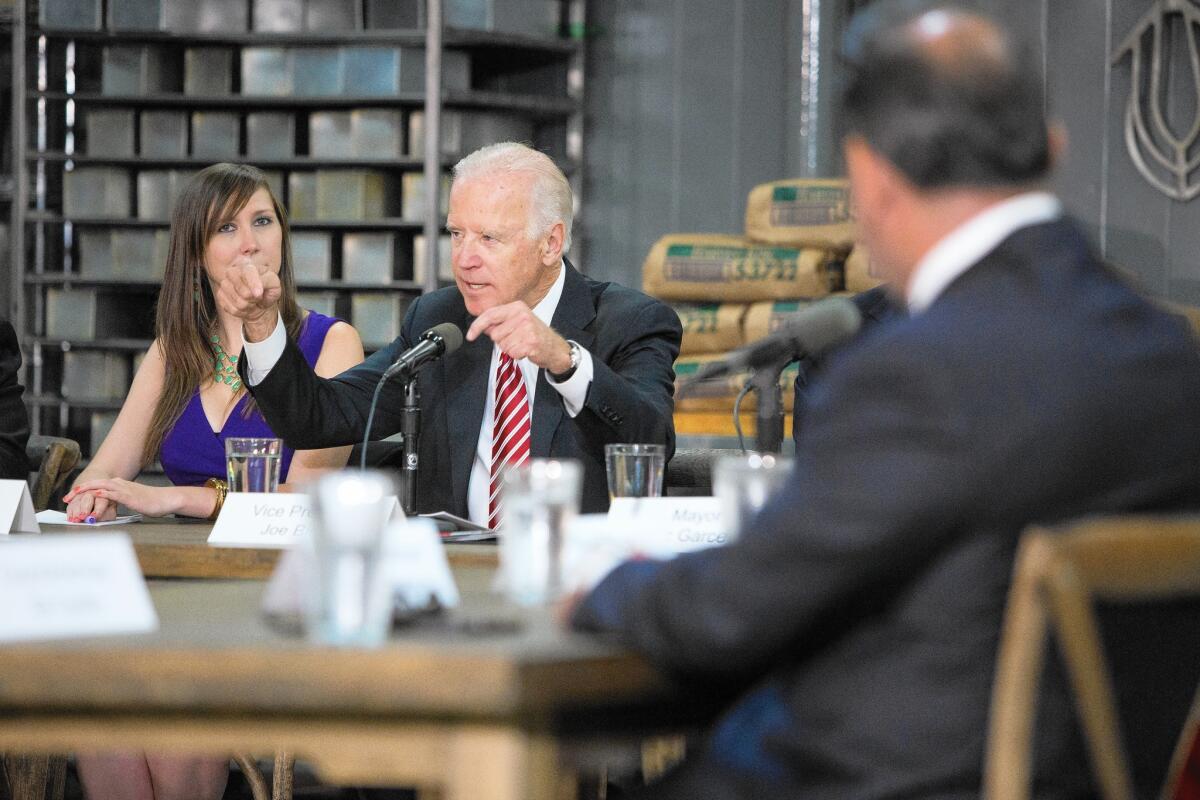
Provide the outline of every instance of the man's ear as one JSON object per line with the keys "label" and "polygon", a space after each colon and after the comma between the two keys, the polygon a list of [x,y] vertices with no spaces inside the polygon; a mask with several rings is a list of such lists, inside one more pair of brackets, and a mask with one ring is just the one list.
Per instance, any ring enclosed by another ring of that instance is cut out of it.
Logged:
{"label": "man's ear", "polygon": [[565,226],[561,221],[554,224],[548,233],[542,238],[539,255],[541,262],[547,267],[555,265],[563,258],[563,247],[565,239]]}

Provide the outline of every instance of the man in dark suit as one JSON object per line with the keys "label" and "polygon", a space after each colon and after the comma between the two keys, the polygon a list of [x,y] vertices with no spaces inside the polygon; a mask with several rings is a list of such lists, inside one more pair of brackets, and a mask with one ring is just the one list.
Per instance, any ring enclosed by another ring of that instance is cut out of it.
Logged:
{"label": "man in dark suit", "polygon": [[14,479],[27,480],[29,473],[26,446],[29,434],[28,414],[22,401],[23,387],[18,381],[18,374],[21,364],[21,353],[17,337],[12,325],[6,320],[0,319],[0,420],[4,421],[0,427],[0,479]]}
{"label": "man in dark suit", "polygon": [[[793,441],[798,445],[805,415],[808,405],[809,392],[825,365],[837,350],[826,352],[817,357],[806,354],[798,360],[798,367],[794,387],[793,420]],[[897,317],[901,315],[885,286],[881,285],[854,295],[851,299],[860,314],[860,327],[857,335],[861,336],[874,329],[878,324]]]}
{"label": "man in dark suit", "polygon": [[[416,299],[409,309],[399,338],[362,364],[327,382],[315,377],[277,323],[278,276],[249,267],[231,270],[218,291],[219,302],[244,319],[246,381],[271,427],[294,448],[316,448],[362,441],[372,394],[384,370],[434,325],[451,321],[466,331],[466,345],[418,372],[422,409],[418,510],[445,510],[493,526],[499,517],[496,489],[500,471],[531,456],[580,459],[584,467],[582,510],[603,511],[608,505],[603,445],[614,442],[662,443],[673,451],[673,365],[682,335],[678,317],[665,305],[636,291],[583,277],[562,255],[570,246],[572,199],[569,183],[548,157],[520,144],[506,143],[478,150],[456,165],[447,219],[456,285]],[[382,391],[370,435],[380,438],[400,430],[403,394],[400,381],[392,381]],[[509,388],[520,396],[500,395]]]}
{"label": "man in dark suit", "polygon": [[[734,697],[707,741],[645,796],[664,798],[978,798],[995,657],[1017,541],[1025,526],[1091,514],[1194,507],[1200,496],[1200,354],[1182,322],[1153,307],[1104,266],[1052,196],[1032,189],[1050,169],[1052,148],[1035,64],[993,20],[950,7],[903,8],[886,1],[874,4],[851,27],[846,46],[851,70],[844,98],[845,153],[862,233],[907,316],[880,326],[836,354],[813,390],[791,481],[730,547],[683,555],[670,562],[634,561],[614,569],[572,612],[576,627],[609,633],[679,678]],[[1063,684],[1049,681],[1037,732],[1035,797],[1066,798],[1092,794]]]}

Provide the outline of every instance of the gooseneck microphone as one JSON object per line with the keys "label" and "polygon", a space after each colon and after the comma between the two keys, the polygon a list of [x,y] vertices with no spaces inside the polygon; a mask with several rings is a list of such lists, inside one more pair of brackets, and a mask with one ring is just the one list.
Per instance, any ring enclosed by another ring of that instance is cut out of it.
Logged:
{"label": "gooseneck microphone", "polygon": [[411,515],[416,513],[416,487],[420,414],[420,396],[415,374],[422,366],[442,356],[451,354],[464,343],[463,330],[453,323],[447,322],[436,325],[420,335],[416,344],[404,351],[383,373],[376,386],[369,409],[359,467],[366,469],[367,452],[377,403],[383,385],[398,373],[406,383],[401,420],[404,461],[403,467],[404,481],[402,504],[405,514]]}
{"label": "gooseneck microphone", "polygon": [[725,359],[704,364],[696,373],[681,384],[680,390],[697,383],[749,370],[755,370],[780,365],[805,355],[814,357],[852,337],[861,326],[861,313],[851,300],[837,297],[819,301],[797,313],[782,327],[758,341],[730,353]]}
{"label": "gooseneck microphone", "polygon": [[410,375],[427,362],[454,352],[462,345],[464,338],[461,329],[453,323],[447,322],[436,325],[420,335],[417,343],[402,353],[396,360],[383,374],[381,381],[385,381],[399,373]]}

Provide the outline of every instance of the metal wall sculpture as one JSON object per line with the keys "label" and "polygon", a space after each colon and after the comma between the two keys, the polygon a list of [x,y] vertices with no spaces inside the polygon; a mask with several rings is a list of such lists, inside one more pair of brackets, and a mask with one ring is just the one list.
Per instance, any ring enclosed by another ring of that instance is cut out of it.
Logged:
{"label": "metal wall sculpture", "polygon": [[[1200,133],[1200,43],[1196,40],[1200,27],[1200,9],[1190,0],[1157,0],[1113,54],[1113,65],[1120,63],[1128,53],[1131,63],[1131,86],[1124,119],[1125,140],[1130,157],[1139,171],[1149,183],[1173,199],[1186,202],[1200,194],[1200,176],[1193,175],[1200,169],[1200,156],[1196,146]],[[1195,110],[1190,128],[1184,136],[1176,136],[1163,109],[1163,100],[1168,91],[1175,90],[1179,80],[1189,78],[1195,97]],[[1172,76],[1169,69],[1172,45],[1186,47],[1190,76]],[[1175,85],[1166,85],[1173,77]]]}

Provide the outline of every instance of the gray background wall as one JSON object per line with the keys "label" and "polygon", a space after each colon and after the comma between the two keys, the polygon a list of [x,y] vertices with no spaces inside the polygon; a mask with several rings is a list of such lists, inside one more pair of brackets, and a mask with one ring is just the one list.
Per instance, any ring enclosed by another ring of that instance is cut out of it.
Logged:
{"label": "gray background wall", "polygon": [[[590,274],[639,286],[641,262],[653,241],[665,233],[691,231],[738,232],[742,228],[746,192],[756,183],[787,177],[838,173],[832,110],[837,65],[832,53],[851,4],[848,0],[613,0],[589,4],[589,44],[587,70],[585,189],[581,250]],[[1085,224],[1106,259],[1129,270],[1148,293],[1200,305],[1200,200],[1179,204],[1152,188],[1136,170],[1125,149],[1121,122],[1130,86],[1129,59],[1110,67],[1112,54],[1151,6],[1153,0],[983,0],[979,3],[1020,28],[1032,44],[1044,76],[1052,115],[1065,125],[1070,145],[1053,183],[1069,210]],[[1185,62],[1171,63],[1167,113],[1178,132],[1186,130],[1200,107]],[[803,44],[811,40],[807,11],[815,11],[821,45],[817,59]],[[815,122],[804,91],[815,83],[819,90]]]}

